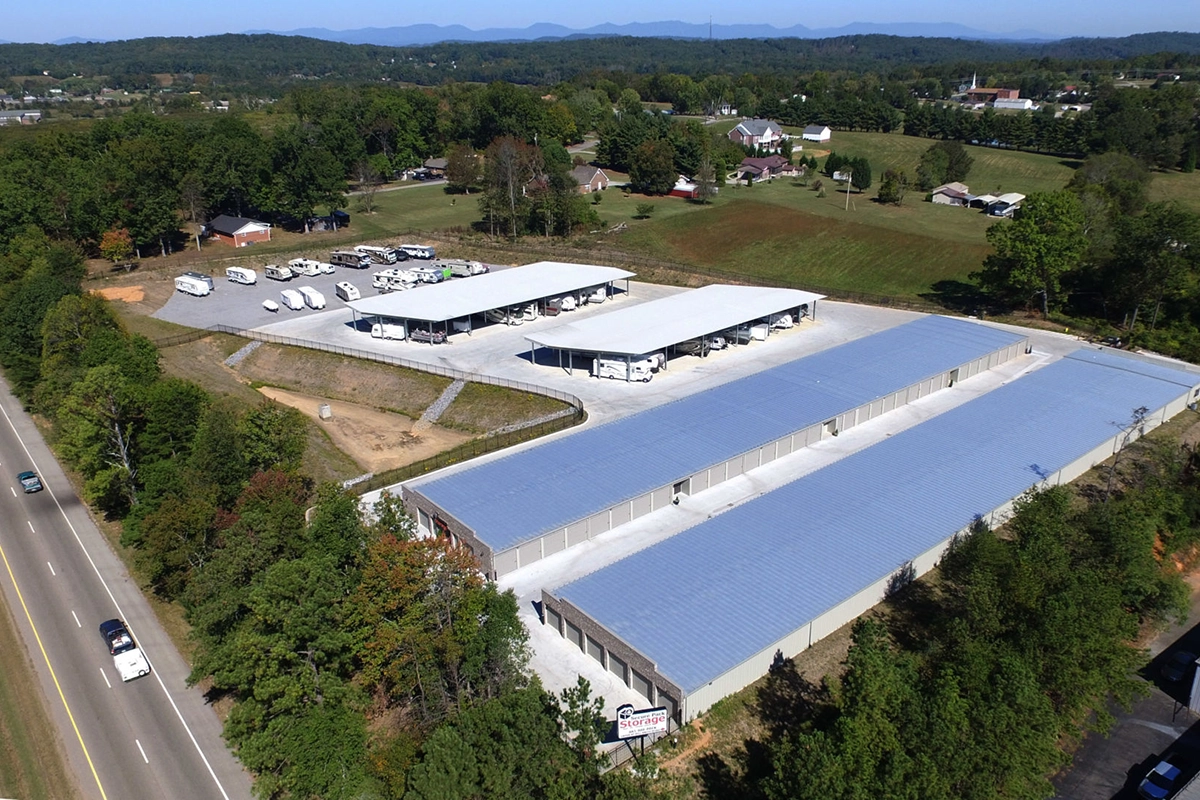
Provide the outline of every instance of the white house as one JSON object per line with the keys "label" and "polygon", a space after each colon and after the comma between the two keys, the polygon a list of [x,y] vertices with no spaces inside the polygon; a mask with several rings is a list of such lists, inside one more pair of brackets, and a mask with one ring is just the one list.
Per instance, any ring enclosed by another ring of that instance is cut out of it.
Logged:
{"label": "white house", "polygon": [[810,125],[805,128],[802,134],[802,139],[806,141],[821,142],[827,142],[831,140],[831,129],[827,126]]}

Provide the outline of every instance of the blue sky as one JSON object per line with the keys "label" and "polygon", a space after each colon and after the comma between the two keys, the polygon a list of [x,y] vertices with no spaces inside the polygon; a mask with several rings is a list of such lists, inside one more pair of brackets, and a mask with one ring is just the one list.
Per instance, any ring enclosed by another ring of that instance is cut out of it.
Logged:
{"label": "blue sky", "polygon": [[387,27],[420,23],[461,24],[473,29],[489,27],[522,27],[537,22],[551,22],[578,28],[609,22],[617,24],[669,20],[703,23],[711,16],[716,24],[767,23],[782,27],[800,23],[811,28],[834,27],[854,22],[953,22],[999,33],[1028,28],[1053,35],[1118,36],[1141,32],[1167,30],[1200,31],[1200,1],[1174,0],[1135,4],[1122,0],[1013,0],[997,3],[938,0],[844,0],[838,3],[765,3],[755,8],[718,0],[608,0],[602,3],[549,3],[526,0],[453,0],[441,3],[375,0],[253,0],[246,2],[215,0],[199,4],[177,0],[130,0],[104,4],[91,0],[54,0],[50,6],[13,0],[0,20],[0,39],[12,41],[49,41],[75,35],[114,39],[159,35],[203,35],[259,29],[286,31],[307,26],[339,30],[364,27]]}

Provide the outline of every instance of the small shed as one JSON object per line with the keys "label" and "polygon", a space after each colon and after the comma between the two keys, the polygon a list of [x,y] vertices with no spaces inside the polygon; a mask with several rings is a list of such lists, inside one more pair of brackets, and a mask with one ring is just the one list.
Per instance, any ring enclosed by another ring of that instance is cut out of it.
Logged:
{"label": "small shed", "polygon": [[930,200],[935,204],[941,204],[961,207],[965,207],[970,203],[971,199],[968,186],[959,182],[951,182],[934,188],[931,193]]}
{"label": "small shed", "polygon": [[582,165],[574,168],[571,173],[579,188],[580,193],[585,194],[601,191],[609,187],[610,180],[606,173],[598,167]]}
{"label": "small shed", "polygon": [[805,127],[801,138],[806,141],[821,142],[828,142],[831,140],[832,130],[827,126],[812,125]]}
{"label": "small shed", "polygon": [[271,240],[271,224],[247,218],[224,215],[220,215],[209,222],[205,227],[205,231],[210,239],[221,241],[236,247],[240,247],[257,242],[267,242]]}

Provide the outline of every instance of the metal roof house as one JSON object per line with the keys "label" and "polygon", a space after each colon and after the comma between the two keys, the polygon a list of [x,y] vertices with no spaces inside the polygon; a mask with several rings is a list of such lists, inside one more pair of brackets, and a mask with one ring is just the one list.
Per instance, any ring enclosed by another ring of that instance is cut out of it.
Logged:
{"label": "metal roof house", "polygon": [[[952,539],[979,518],[995,525],[1007,517],[1014,501],[1031,487],[1057,485],[1074,479],[1141,434],[1172,417],[1200,397],[1200,375],[1126,354],[1092,349],[1080,351],[555,590],[543,592],[544,621],[655,704],[668,706],[681,724],[766,674],[776,653],[793,656],[873,607],[885,594],[889,579],[910,566],[918,576],[933,568]],[[641,603],[631,600],[648,585],[673,595],[673,602]],[[1131,411],[1141,406],[1152,409],[1141,430],[1131,430]]]}
{"label": "metal roof house", "polygon": [[582,430],[486,463],[403,484],[403,501],[424,533],[440,533],[472,551],[489,577],[495,578],[590,539],[672,503],[676,496],[695,494],[1023,354],[1029,341],[1023,336],[964,320],[931,315],[612,422]]}

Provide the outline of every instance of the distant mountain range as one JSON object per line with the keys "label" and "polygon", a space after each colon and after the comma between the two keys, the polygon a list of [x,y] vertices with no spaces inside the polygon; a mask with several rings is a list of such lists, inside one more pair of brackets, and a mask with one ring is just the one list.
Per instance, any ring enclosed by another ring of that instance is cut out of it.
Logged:
{"label": "distant mountain range", "polygon": [[[523,28],[490,28],[474,30],[461,25],[444,26],[425,24],[379,28],[374,27],[337,31],[321,28],[305,28],[288,31],[250,30],[250,34],[272,33],[305,37],[350,44],[370,44],[380,46],[417,46],[448,42],[494,42],[539,41],[622,36],[649,38],[702,39],[710,38],[710,25],[670,21],[619,25],[607,23],[583,29],[574,29],[551,23],[539,23]],[[1026,29],[1007,32],[985,31],[954,23],[854,23],[837,28],[811,29],[801,25],[779,28],[765,24],[711,25],[712,39],[763,39],[786,38],[818,39],[842,36],[880,34],[909,37],[929,37],[977,40],[1035,42],[1057,41],[1063,37]]]}

